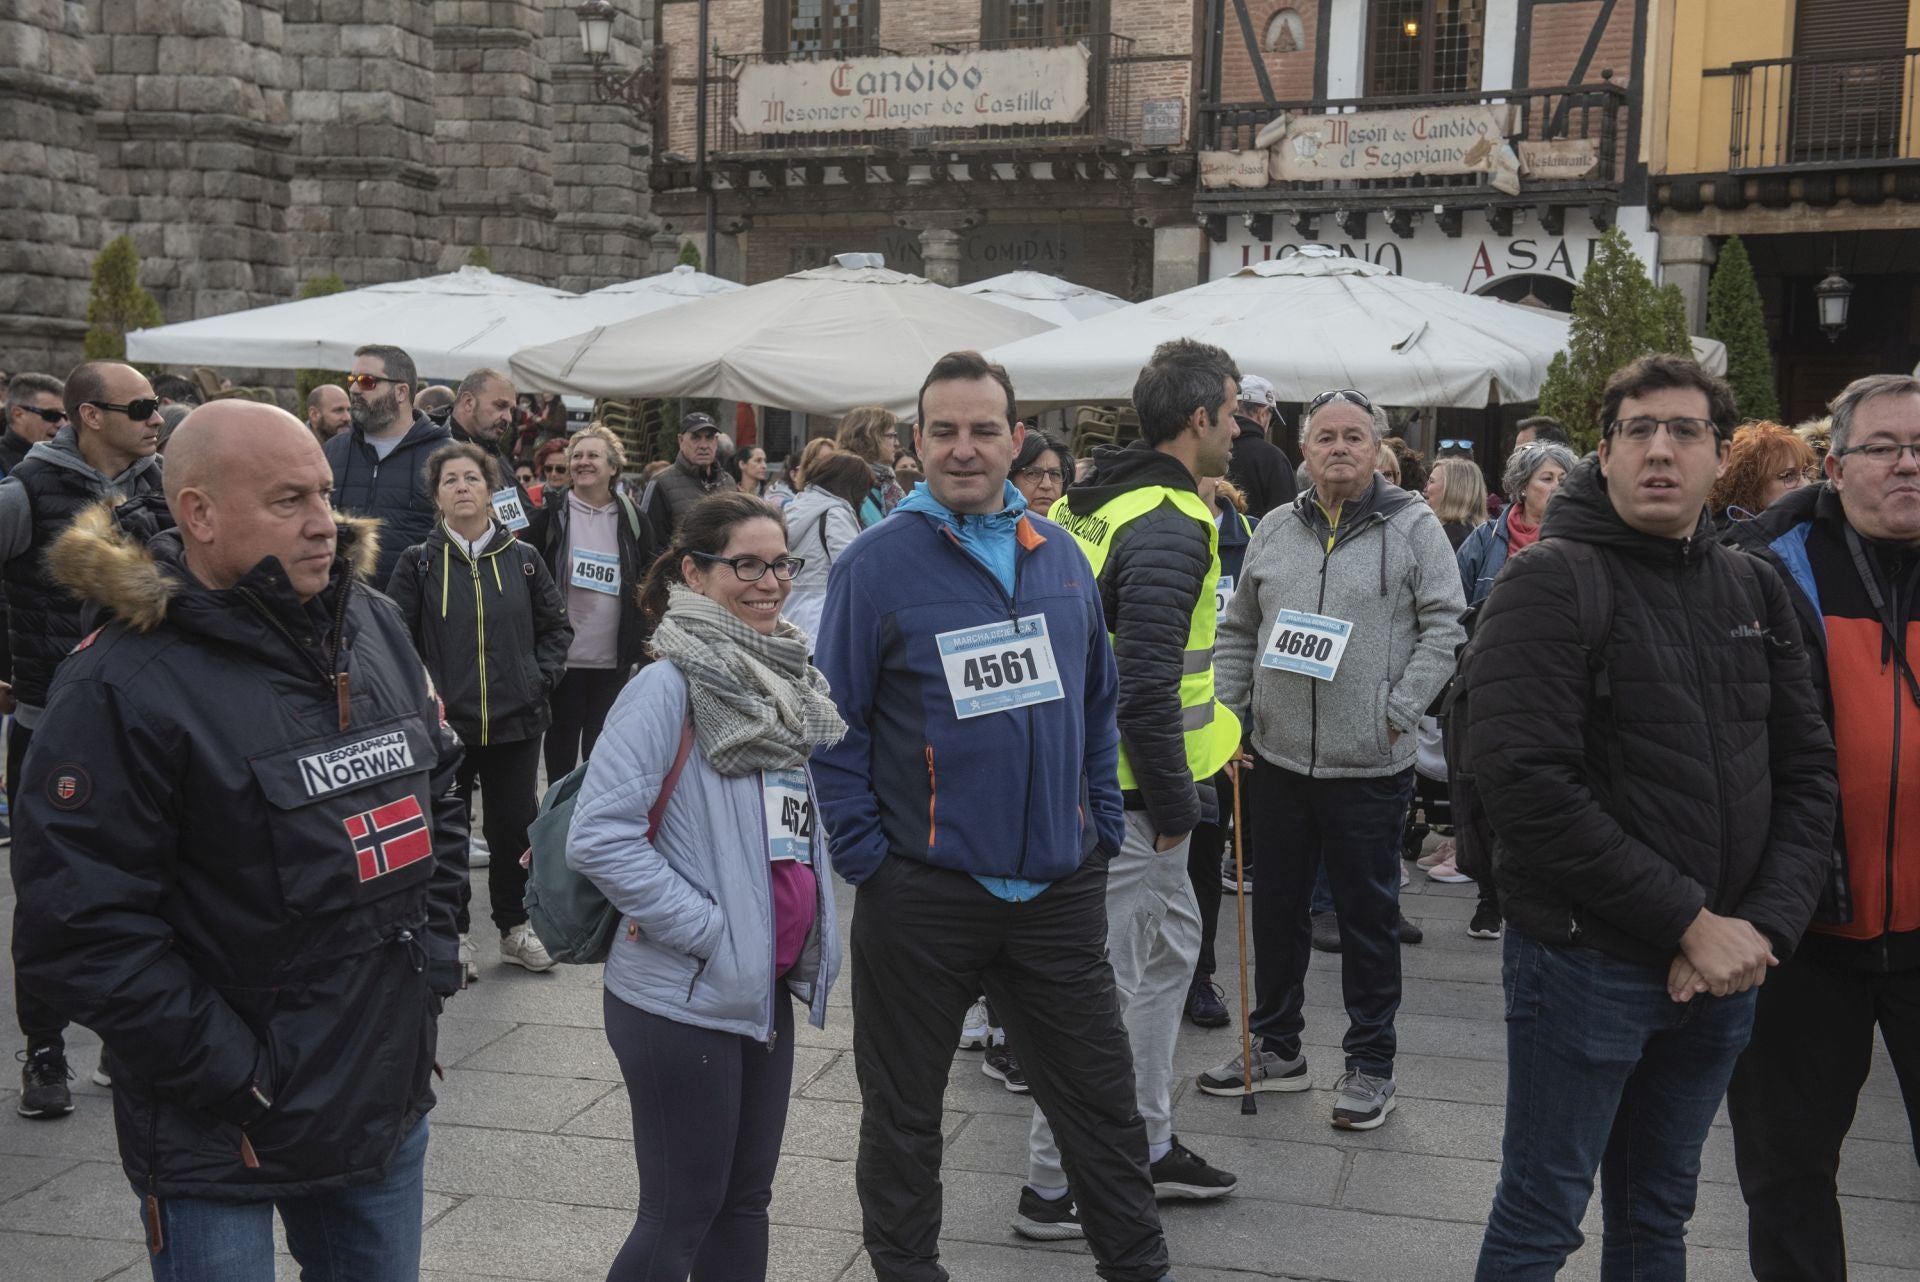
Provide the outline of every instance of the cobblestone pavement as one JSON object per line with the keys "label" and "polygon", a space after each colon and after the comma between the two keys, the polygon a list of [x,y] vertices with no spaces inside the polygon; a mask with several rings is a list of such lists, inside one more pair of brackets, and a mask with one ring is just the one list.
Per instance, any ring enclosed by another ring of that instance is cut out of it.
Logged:
{"label": "cobblestone pavement", "polygon": [[[1468,1278],[1495,1179],[1505,1074],[1498,945],[1467,937],[1473,887],[1436,886],[1418,875],[1405,893],[1407,914],[1427,929],[1425,944],[1405,950],[1398,1111],[1377,1132],[1337,1133],[1327,1123],[1343,1025],[1336,958],[1316,955],[1308,995],[1307,1041],[1316,1090],[1296,1096],[1262,1095],[1257,1117],[1193,1090],[1191,1075],[1235,1053],[1238,1028],[1182,1031],[1177,1058],[1185,1076],[1176,1105],[1177,1132],[1190,1147],[1241,1177],[1238,1195],[1218,1202],[1165,1205],[1163,1217],[1179,1282],[1265,1277],[1378,1282]],[[482,944],[483,980],[448,1004],[440,1039],[447,1079],[432,1117],[423,1277],[433,1279],[598,1280],[628,1229],[637,1194],[626,1095],[602,1031],[597,971],[569,968],[538,976],[498,964],[491,942]],[[79,1107],[62,1122],[28,1122],[14,1113],[15,1075],[0,1088],[0,1278],[12,1282],[82,1282],[146,1278],[136,1206],[118,1166],[106,1092],[88,1083],[98,1041],[76,1029],[69,1040]],[[793,1103],[774,1200],[774,1278],[782,1282],[863,1282],[873,1276],[861,1252],[852,1170],[859,1110],[844,984],[827,1030],[800,1031]],[[948,1091],[944,1260],[959,1282],[1048,1282],[1095,1277],[1083,1246],[1022,1244],[1007,1227],[1024,1172],[1029,1104],[980,1072],[978,1053],[958,1052]],[[1920,1177],[1891,1070],[1882,1054],[1862,1101],[1840,1174],[1856,1282],[1920,1279]],[[1745,1278],[1744,1219],[1723,1115],[1706,1148],[1699,1212],[1692,1227],[1692,1277],[1710,1282]],[[1227,1003],[1237,1009],[1231,897],[1220,937]],[[1597,1277],[1597,1248],[1590,1244],[1566,1271],[1569,1278]],[[15,1047],[10,974],[0,1024]],[[11,891],[0,902],[0,939],[11,936]],[[280,1277],[298,1276],[285,1256]]]}

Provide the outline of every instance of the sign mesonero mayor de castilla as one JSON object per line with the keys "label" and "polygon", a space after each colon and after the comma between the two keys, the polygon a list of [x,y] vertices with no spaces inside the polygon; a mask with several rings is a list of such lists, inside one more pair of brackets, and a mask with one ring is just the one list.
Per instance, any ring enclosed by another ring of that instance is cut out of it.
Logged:
{"label": "sign mesonero mayor de castilla", "polygon": [[737,85],[734,129],[749,135],[859,131],[900,128],[958,128],[1074,122],[1087,113],[1089,50],[1081,44],[1058,48],[956,52],[924,55],[750,64],[741,69]]}

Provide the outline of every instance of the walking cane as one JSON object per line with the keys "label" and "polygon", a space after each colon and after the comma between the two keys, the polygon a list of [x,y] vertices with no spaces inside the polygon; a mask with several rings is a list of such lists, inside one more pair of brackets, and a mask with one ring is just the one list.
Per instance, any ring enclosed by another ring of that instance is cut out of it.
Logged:
{"label": "walking cane", "polygon": [[1257,1114],[1257,1105],[1253,1091],[1251,1071],[1251,1039],[1249,1008],[1245,882],[1241,794],[1242,790],[1241,769],[1232,771],[1233,783],[1233,843],[1235,863],[1235,892],[1239,947],[1239,991],[1243,1048],[1243,1095],[1241,1109],[1243,1115]]}

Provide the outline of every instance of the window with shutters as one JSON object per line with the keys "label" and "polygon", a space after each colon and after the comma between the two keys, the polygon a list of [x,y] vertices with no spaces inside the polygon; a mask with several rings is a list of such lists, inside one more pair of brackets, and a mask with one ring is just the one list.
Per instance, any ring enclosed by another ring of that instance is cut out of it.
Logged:
{"label": "window with shutters", "polygon": [[774,56],[796,54],[816,57],[827,54],[855,54],[871,48],[876,42],[879,0],[766,0],[764,52]]}
{"label": "window with shutters", "polygon": [[1480,87],[1484,28],[1484,0],[1371,0],[1367,18],[1367,80],[1369,96],[1437,95],[1475,93]]}
{"label": "window with shutters", "polygon": [[1906,70],[1905,50],[1909,0],[1799,0],[1796,16],[1792,74],[1788,156],[1792,163],[1836,163],[1896,157],[1900,154],[1901,99]]}

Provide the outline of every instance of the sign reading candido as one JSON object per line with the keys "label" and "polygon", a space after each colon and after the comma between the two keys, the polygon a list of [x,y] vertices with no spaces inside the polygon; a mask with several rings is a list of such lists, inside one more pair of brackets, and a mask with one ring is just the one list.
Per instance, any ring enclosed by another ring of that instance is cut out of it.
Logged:
{"label": "sign reading candido", "polygon": [[738,75],[733,127],[742,134],[757,135],[907,128],[972,127],[1075,122],[1087,113],[1089,50],[1078,44],[1059,48],[938,53],[916,57],[882,57],[747,64]]}

